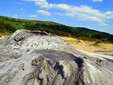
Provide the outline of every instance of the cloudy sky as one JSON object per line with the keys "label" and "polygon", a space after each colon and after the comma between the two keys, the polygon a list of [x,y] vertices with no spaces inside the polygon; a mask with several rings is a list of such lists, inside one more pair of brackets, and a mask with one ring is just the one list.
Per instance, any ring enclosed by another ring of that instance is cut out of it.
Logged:
{"label": "cloudy sky", "polygon": [[113,0],[0,0],[0,16],[5,16],[22,19],[39,20],[53,21],[59,23],[71,26],[78,27],[87,27],[87,28],[96,30],[106,32],[113,34]]}

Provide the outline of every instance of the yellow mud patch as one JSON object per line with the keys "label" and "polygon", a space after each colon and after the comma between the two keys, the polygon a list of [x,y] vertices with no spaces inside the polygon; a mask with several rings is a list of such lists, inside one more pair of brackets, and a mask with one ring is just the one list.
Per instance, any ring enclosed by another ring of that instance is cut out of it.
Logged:
{"label": "yellow mud patch", "polygon": [[100,43],[96,44],[96,42],[92,41],[87,41],[79,40],[75,38],[67,37],[61,37],[62,39],[66,41],[71,45],[76,48],[90,52],[98,54],[104,54],[109,55],[113,55],[113,44],[105,43]]}

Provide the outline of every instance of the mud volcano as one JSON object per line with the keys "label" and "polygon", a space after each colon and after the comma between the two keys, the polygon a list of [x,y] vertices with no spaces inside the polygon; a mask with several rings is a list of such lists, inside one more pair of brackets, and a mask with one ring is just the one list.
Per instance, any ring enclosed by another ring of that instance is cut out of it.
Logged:
{"label": "mud volcano", "polygon": [[63,40],[59,37],[46,32],[40,31],[19,30],[18,30],[14,33],[14,34],[4,39],[0,40],[0,85],[113,85],[113,65],[112,60],[104,58],[95,58],[90,55],[84,54],[75,48],[74,48],[67,43],[67,42]]}

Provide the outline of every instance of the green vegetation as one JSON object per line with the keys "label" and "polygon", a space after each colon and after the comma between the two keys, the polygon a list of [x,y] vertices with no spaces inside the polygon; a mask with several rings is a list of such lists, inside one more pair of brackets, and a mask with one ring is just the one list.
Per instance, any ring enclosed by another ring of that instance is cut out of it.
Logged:
{"label": "green vegetation", "polygon": [[18,19],[2,16],[0,16],[0,33],[10,34],[19,29],[37,30],[40,30],[49,32],[56,35],[65,36],[75,37],[79,39],[89,40],[93,41],[102,42],[112,42],[113,44],[113,35],[107,34],[109,33],[100,32],[93,30],[88,29],[83,27],[72,27],[57,23],[48,21],[42,21],[34,20],[30,20]]}

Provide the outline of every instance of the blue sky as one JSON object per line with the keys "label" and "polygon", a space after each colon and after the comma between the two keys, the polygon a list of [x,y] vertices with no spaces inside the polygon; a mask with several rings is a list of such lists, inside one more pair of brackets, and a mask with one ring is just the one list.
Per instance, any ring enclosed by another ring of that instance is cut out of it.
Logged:
{"label": "blue sky", "polygon": [[59,23],[71,26],[78,27],[86,27],[90,29],[106,32],[113,34],[113,0],[0,0],[0,16],[5,16],[22,19],[39,20],[53,21]]}

